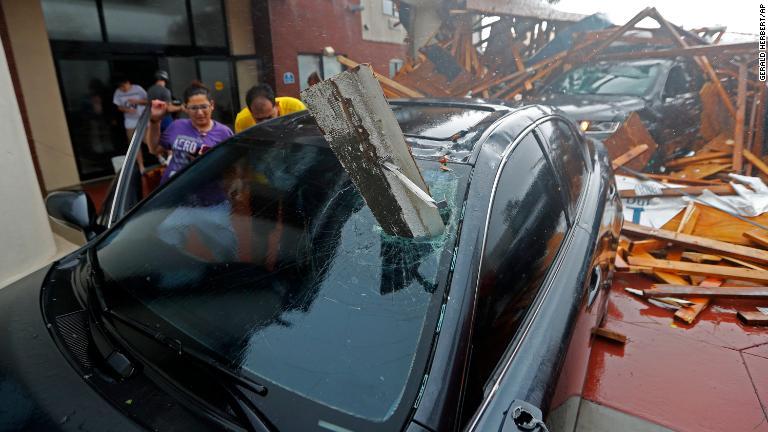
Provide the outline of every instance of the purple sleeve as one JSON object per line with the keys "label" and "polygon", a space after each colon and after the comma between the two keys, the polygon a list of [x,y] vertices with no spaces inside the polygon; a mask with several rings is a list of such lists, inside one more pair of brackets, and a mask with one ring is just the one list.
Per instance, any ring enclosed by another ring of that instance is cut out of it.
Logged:
{"label": "purple sleeve", "polygon": [[171,150],[172,146],[172,142],[177,134],[177,121],[173,121],[167,129],[161,133],[159,141],[160,146],[166,149]]}
{"label": "purple sleeve", "polygon": [[234,135],[230,128],[220,123],[216,122],[215,126],[216,132],[216,139],[217,137],[216,143],[217,145],[221,142],[225,140]]}

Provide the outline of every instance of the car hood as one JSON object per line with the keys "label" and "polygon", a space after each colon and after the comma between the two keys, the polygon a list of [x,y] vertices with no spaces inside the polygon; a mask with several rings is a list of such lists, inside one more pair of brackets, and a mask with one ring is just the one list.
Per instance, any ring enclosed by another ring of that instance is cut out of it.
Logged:
{"label": "car hood", "polygon": [[545,94],[534,99],[534,102],[557,107],[567,116],[575,121],[587,120],[608,121],[620,121],[626,118],[631,112],[640,110],[646,107],[647,102],[643,99],[638,97],[618,96],[578,95],[552,94]]}
{"label": "car hood", "polygon": [[40,309],[41,288],[51,266],[47,266],[0,290],[0,373],[0,430],[94,431],[123,430],[127,431],[138,430],[137,426],[128,420],[94,392],[67,362],[50,336]]}

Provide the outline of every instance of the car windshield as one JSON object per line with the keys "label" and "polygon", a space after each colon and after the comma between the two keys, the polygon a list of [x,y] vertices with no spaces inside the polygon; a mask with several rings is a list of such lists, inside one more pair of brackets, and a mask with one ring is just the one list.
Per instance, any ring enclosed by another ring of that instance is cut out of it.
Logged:
{"label": "car windshield", "polygon": [[609,95],[642,96],[646,95],[657,80],[661,70],[659,63],[639,62],[635,63],[629,62],[616,63],[603,62],[587,65],[576,68],[556,79],[549,87],[549,92],[576,95]]}
{"label": "car windshield", "polygon": [[395,116],[405,134],[442,139],[448,139],[455,134],[473,127],[491,114],[490,110],[471,109],[459,106],[441,106],[437,105],[429,106],[399,105],[394,104],[393,111]]}
{"label": "car windshield", "polygon": [[250,371],[269,386],[277,386],[308,400],[360,418],[382,421],[390,417],[400,404],[408,387],[418,391],[435,329],[448,273],[469,166],[452,164],[452,170],[441,169],[437,161],[417,161],[434,199],[445,202],[441,212],[447,227],[442,235],[432,238],[410,239],[386,235],[331,150],[324,145],[261,141],[239,135],[216,148],[160,190],[124,220],[97,246],[97,257],[105,278],[105,288],[126,292],[178,331],[239,367]]}

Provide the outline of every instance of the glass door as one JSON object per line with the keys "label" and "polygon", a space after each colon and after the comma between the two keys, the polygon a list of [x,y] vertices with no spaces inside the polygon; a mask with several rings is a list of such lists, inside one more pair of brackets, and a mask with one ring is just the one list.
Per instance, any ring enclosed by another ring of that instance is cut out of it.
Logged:
{"label": "glass door", "polygon": [[119,113],[112,104],[113,89],[110,80],[110,66],[107,60],[77,60],[63,59],[58,62],[61,86],[70,134],[81,180],[92,179],[114,173],[111,159],[125,151],[124,144],[125,140]]}
{"label": "glass door", "polygon": [[201,81],[211,88],[215,104],[215,109],[213,113],[213,118],[218,121],[233,128],[235,116],[235,96],[236,90],[232,72],[231,61],[226,60],[199,60],[198,64]]}

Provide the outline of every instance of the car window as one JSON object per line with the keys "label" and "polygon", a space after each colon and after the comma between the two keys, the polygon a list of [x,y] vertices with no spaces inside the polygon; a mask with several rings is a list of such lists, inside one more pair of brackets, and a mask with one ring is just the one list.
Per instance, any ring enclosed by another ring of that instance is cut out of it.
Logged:
{"label": "car window", "polygon": [[704,83],[705,79],[700,68],[693,62],[688,60],[684,62],[684,70],[690,79],[690,82],[689,86],[692,91],[697,91],[701,88]]}
{"label": "car window", "polygon": [[669,72],[663,93],[665,97],[671,97],[690,92],[689,78],[681,66],[674,66]]}
{"label": "car window", "polygon": [[563,241],[567,228],[566,218],[554,173],[548,164],[535,138],[529,134],[517,146],[502,169],[490,215],[479,286],[475,348],[476,356],[473,360],[473,381],[482,385],[499,360],[541,287],[542,282],[554,259]]}
{"label": "car window", "polygon": [[560,178],[566,193],[564,197],[569,214],[574,218],[577,213],[579,200],[585,189],[588,174],[586,162],[586,151],[582,139],[573,133],[572,129],[563,121],[559,119],[553,119],[538,126],[538,130],[546,145],[549,149],[549,154],[556,172],[561,173]]}
{"label": "car window", "polygon": [[431,344],[452,254],[469,166],[453,164],[450,171],[440,169],[439,162],[417,161],[434,199],[447,202],[441,212],[447,227],[442,235],[432,238],[410,239],[386,235],[331,150],[321,145],[263,142],[240,135],[214,149],[167,184],[122,221],[97,247],[97,257],[110,289],[126,292],[177,330],[233,364],[249,371],[264,381],[315,403],[360,418],[382,421],[389,418],[408,394],[415,396],[426,363],[416,363],[417,356],[424,360]]}
{"label": "car window", "polygon": [[548,88],[548,92],[576,95],[612,95],[645,96],[657,80],[661,69],[657,63],[634,62],[623,62],[619,63],[607,62],[601,62],[577,67],[556,79]]}

